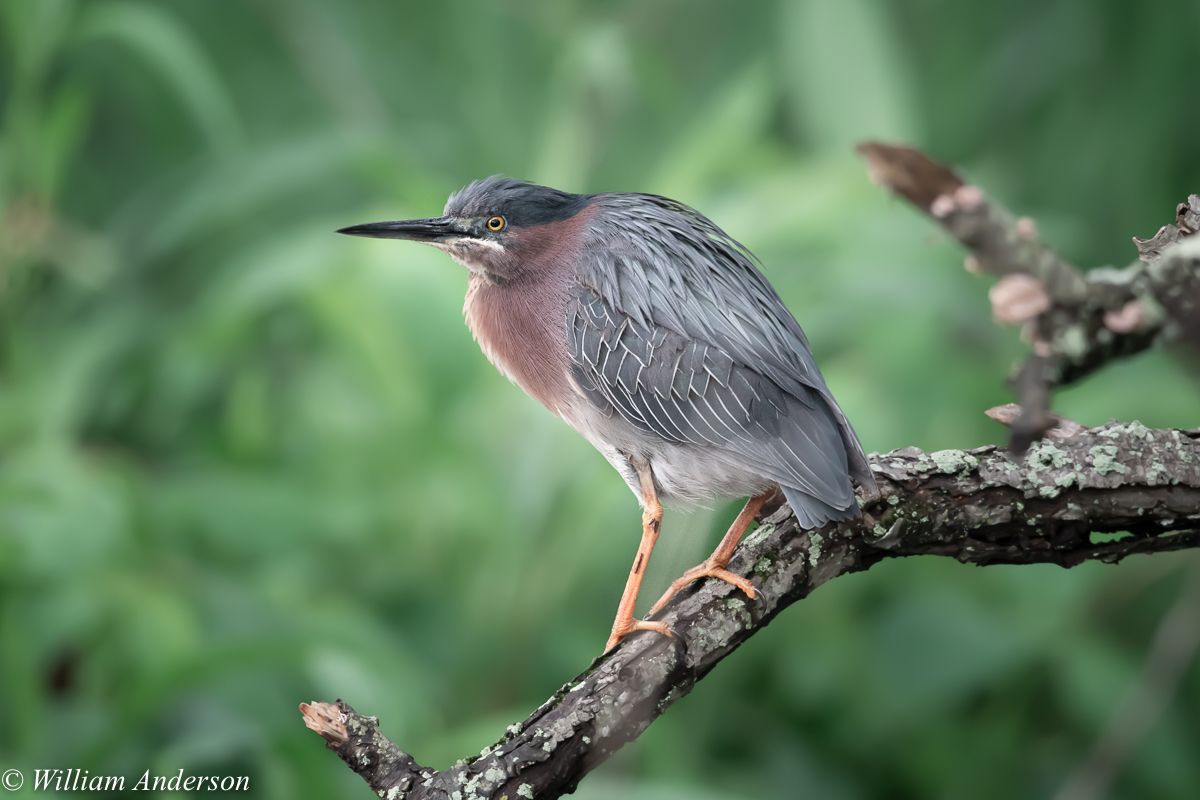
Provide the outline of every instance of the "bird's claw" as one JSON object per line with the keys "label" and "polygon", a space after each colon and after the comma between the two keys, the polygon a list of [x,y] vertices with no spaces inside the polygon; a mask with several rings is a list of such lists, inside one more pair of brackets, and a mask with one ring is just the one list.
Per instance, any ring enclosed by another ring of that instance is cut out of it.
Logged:
{"label": "bird's claw", "polygon": [[674,638],[674,634],[671,628],[667,623],[660,621],[631,620],[619,620],[615,623],[611,634],[607,642],[604,652],[606,654],[631,633],[638,630],[647,630],[657,632],[670,638]]}
{"label": "bird's claw", "polygon": [[655,614],[680,590],[692,582],[701,578],[709,577],[716,578],[730,584],[739,589],[751,599],[756,599],[756,590],[750,581],[725,569],[709,565],[705,563],[689,570],[672,584],[650,610],[649,615]]}

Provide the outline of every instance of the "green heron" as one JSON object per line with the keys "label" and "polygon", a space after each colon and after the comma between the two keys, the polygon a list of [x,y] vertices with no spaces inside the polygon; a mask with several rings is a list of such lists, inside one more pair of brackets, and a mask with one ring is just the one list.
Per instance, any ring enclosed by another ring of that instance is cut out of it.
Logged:
{"label": "green heron", "polygon": [[672,635],[666,622],[634,619],[635,600],[661,525],[663,503],[687,504],[718,497],[750,498],[712,555],[674,582],[646,616],[653,616],[675,592],[700,577],[719,578],[755,598],[753,584],[725,569],[741,536],[778,488],[804,529],[859,515],[852,479],[871,492],[876,486],[861,445],[818,370],[803,331],[759,269],[752,254],[703,215],[681,203],[660,196],[633,193],[575,194],[497,176],[474,182],[449,198],[442,217],[363,224],[340,229],[346,235],[417,240],[442,250],[471,273],[463,312],[469,327],[488,359],[506,376],[590,441],[623,476],[643,507],[642,537],[605,651],[636,629]]}

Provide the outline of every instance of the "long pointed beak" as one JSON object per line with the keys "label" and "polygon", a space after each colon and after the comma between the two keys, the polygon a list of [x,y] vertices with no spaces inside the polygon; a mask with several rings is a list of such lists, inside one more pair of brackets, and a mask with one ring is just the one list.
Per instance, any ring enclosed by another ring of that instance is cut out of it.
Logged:
{"label": "long pointed beak", "polygon": [[470,234],[452,217],[441,217],[415,220],[388,221],[356,225],[343,228],[335,231],[342,234],[376,238],[404,239],[427,243],[436,243]]}

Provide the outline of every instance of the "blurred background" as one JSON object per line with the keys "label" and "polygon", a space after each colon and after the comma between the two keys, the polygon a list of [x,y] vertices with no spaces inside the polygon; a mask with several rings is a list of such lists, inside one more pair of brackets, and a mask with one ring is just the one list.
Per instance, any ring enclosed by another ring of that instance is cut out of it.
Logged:
{"label": "blurred background", "polygon": [[[0,768],[42,768],[83,768],[94,774],[249,774],[256,797],[366,797],[368,790],[300,721],[299,701],[347,699],[425,765],[442,768],[485,747],[589,663],[604,643],[640,532],[637,502],[603,457],[489,366],[460,319],[466,272],[430,247],[334,236],[341,225],[439,214],[449,192],[498,172],[574,191],[651,191],[699,207],[762,258],[765,271],[804,326],[828,381],[869,449],[971,447],[1006,439],[982,411],[1011,400],[1003,379],[1025,347],[990,320],[986,281],[962,270],[962,253],[918,214],[870,184],[851,147],[865,137],[917,143],[1038,223],[1045,239],[1076,264],[1123,266],[1200,183],[1200,107],[1187,95],[1200,37],[1200,6],[1071,0],[784,0],[780,2],[438,2],[278,0],[0,0]],[[834,581],[784,614],[580,787],[581,798],[1050,798],[1080,765],[1142,668],[1161,620],[1178,601],[1192,553],[1077,567],[974,568],[931,559],[898,561]],[[1171,353],[1156,352],[1112,367],[1055,398],[1055,409],[1085,424],[1137,419],[1151,427],[1200,425],[1200,379]],[[1113,787],[1112,798],[1194,798],[1200,783],[1200,669],[1192,665]],[[642,604],[709,551],[736,507],[669,515]]]}

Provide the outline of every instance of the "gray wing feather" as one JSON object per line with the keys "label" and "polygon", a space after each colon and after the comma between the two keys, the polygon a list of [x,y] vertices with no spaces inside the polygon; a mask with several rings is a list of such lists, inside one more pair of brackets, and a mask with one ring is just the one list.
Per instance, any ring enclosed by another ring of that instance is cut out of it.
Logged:
{"label": "gray wing feather", "polygon": [[798,489],[840,509],[853,504],[853,493],[847,475],[846,457],[834,416],[822,402],[804,403],[785,395],[771,380],[736,362],[716,347],[689,341],[661,326],[646,327],[627,319],[621,323],[622,332],[596,354],[588,346],[599,338],[599,329],[614,325],[612,308],[588,289],[583,289],[572,304],[569,317],[573,374],[590,401],[609,415],[614,411],[629,423],[668,442],[711,448],[713,456],[749,467],[773,481]]}
{"label": "gray wing feather", "polygon": [[571,303],[568,320],[576,379],[594,403],[667,440],[714,448],[714,456],[733,459],[784,485],[800,489],[841,510],[854,500],[847,473],[869,488],[875,484],[857,436],[830,393],[812,357],[803,331],[742,246],[697,212],[673,201],[649,195],[609,195],[598,198],[604,224],[593,226],[583,252],[581,283]]}

